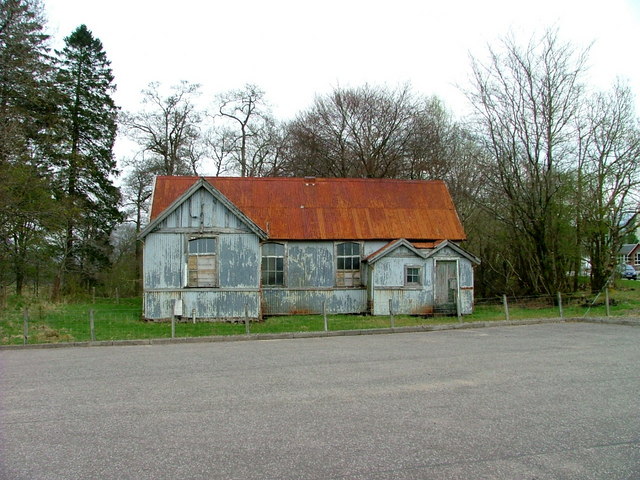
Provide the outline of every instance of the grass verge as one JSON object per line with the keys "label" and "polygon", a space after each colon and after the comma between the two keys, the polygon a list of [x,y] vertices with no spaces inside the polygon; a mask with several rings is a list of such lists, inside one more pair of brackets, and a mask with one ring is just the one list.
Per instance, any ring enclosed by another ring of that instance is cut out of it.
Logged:
{"label": "grass verge", "polygon": [[[0,345],[24,344],[24,311],[28,310],[28,343],[86,342],[92,340],[90,325],[90,310],[94,311],[94,340],[99,341],[162,338],[171,338],[171,322],[148,322],[142,320],[141,299],[108,300],[54,304],[41,302],[26,303],[22,300],[13,299],[7,308],[0,310]],[[321,315],[270,316],[263,321],[251,323],[249,333],[256,334],[324,331],[324,321]],[[560,312],[556,297],[538,297],[522,299],[509,299],[509,319],[546,318],[560,317]],[[630,280],[622,280],[610,292],[610,314],[614,316],[640,316],[640,284]],[[175,337],[194,337],[218,335],[242,335],[246,333],[246,325],[220,322],[196,322],[184,321],[175,324]],[[391,326],[391,319],[387,316],[353,315],[328,315],[328,325],[329,331],[386,328]],[[563,317],[601,317],[606,315],[605,298],[584,295],[563,298]],[[506,312],[499,298],[491,301],[479,300],[472,315],[462,317],[463,322],[506,320]],[[395,327],[427,325],[459,322],[456,316],[431,317],[398,315],[393,318]]]}

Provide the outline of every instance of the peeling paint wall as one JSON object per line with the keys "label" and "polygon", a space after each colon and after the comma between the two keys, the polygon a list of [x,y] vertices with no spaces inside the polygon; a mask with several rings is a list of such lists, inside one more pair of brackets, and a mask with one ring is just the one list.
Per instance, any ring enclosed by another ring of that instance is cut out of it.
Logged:
{"label": "peeling paint wall", "polygon": [[196,229],[203,225],[209,227],[216,227],[224,229],[235,229],[248,232],[249,228],[227,208],[213,197],[209,192],[203,188],[196,191],[191,197],[187,199],[159,225],[160,229],[192,228]]}
{"label": "peeling paint wall", "polygon": [[260,247],[258,237],[252,234],[227,234],[223,235],[219,235],[219,250],[218,254],[219,270],[219,284],[221,288],[228,287],[250,287],[257,288],[259,283]]}
{"label": "peeling paint wall", "polygon": [[468,259],[460,258],[458,262],[459,273],[460,293],[461,314],[465,315],[473,313],[474,295],[473,265]]}
{"label": "peeling paint wall", "polygon": [[335,286],[334,242],[288,242],[287,245],[285,265],[285,280],[287,288],[313,287],[324,288]]}
{"label": "peeling paint wall", "polygon": [[324,302],[327,314],[362,313],[367,310],[367,291],[363,288],[351,288],[349,289],[329,289],[325,290],[311,289],[304,290],[286,289],[263,289],[263,314],[267,315],[286,314],[322,314]]}
{"label": "peeling paint wall", "polygon": [[144,294],[144,309],[146,318],[158,320],[163,319],[170,319],[173,315],[173,308],[175,300],[181,300],[183,317],[191,318],[194,314],[198,320],[207,319],[231,320],[245,318],[245,311],[250,319],[260,318],[260,310],[259,293],[257,289],[244,291],[212,289],[181,289],[181,290],[149,291]]}
{"label": "peeling paint wall", "polygon": [[143,253],[144,257],[143,280],[145,289],[150,288],[182,288],[185,277],[185,269],[186,265],[184,236],[182,234],[168,233],[155,233],[147,236],[145,240]]}
{"label": "peeling paint wall", "polygon": [[[432,261],[420,257],[405,247],[400,247],[374,263],[373,270],[372,314],[377,315],[389,315],[389,301],[391,301],[393,314],[429,314],[433,312]],[[420,285],[405,285],[406,267],[420,267]]]}

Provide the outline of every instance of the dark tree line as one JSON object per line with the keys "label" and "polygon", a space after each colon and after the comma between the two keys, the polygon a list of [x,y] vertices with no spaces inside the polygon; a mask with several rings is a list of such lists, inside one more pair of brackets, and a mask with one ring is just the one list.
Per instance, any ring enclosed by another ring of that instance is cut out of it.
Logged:
{"label": "dark tree line", "polygon": [[[98,284],[134,291],[140,276],[140,247],[135,237],[146,222],[154,175],[298,176],[445,179],[469,236],[467,248],[483,260],[476,273],[477,291],[482,297],[504,292],[551,293],[578,289],[578,275],[588,267],[593,290],[601,289],[614,272],[616,252],[635,224],[638,210],[638,160],[640,138],[631,90],[620,81],[608,92],[593,92],[586,81],[588,50],[578,51],[552,30],[522,46],[510,37],[471,61],[471,81],[466,93],[475,113],[467,119],[455,119],[440,99],[418,94],[408,84],[393,88],[378,86],[336,87],[327,94],[317,96],[310,106],[288,121],[275,119],[263,90],[252,84],[203,100],[199,85],[187,82],[168,87],[153,82],[142,92],[139,110],[120,113],[111,98],[116,84],[101,43],[84,24],[69,35],[61,51],[50,51],[39,0],[0,0],[0,282],[21,294],[27,282],[37,290],[41,283],[51,287],[53,297]],[[119,182],[123,195],[113,182],[118,173],[113,153],[118,121],[122,132],[139,146],[138,153],[120,163],[125,172]]]}

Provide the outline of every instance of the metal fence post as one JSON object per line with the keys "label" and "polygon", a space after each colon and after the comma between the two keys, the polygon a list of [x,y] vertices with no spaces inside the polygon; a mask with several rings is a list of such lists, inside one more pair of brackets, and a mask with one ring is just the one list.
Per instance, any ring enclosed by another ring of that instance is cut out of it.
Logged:
{"label": "metal fence post", "polygon": [[328,330],[328,324],[326,312],[326,301],[323,301],[323,313],[324,327],[324,331],[327,332]]}
{"label": "metal fence post", "polygon": [[508,305],[507,298],[506,294],[503,294],[503,303],[506,317],[506,321],[509,321],[509,310]]}
{"label": "metal fence post", "polygon": [[196,309],[194,309],[196,308],[192,309],[192,322],[195,326],[196,322]]}
{"label": "metal fence post", "polygon": [[460,297],[459,292],[458,290],[455,291],[456,303],[456,313],[458,320],[458,322],[462,323],[461,306],[461,301]]}
{"label": "metal fence post", "polygon": [[245,329],[246,335],[249,335],[250,334],[250,330],[248,312],[248,303],[245,303]]}
{"label": "metal fence post", "polygon": [[94,318],[94,311],[92,308],[89,312],[90,330],[90,337],[92,342],[95,342],[95,337]]}
{"label": "metal fence post", "polygon": [[28,344],[28,331],[29,315],[28,310],[29,309],[25,308],[23,314],[23,341],[24,345]]}
{"label": "metal fence post", "polygon": [[563,319],[563,312],[562,297],[561,292],[558,292],[557,294],[559,310],[560,318]]}

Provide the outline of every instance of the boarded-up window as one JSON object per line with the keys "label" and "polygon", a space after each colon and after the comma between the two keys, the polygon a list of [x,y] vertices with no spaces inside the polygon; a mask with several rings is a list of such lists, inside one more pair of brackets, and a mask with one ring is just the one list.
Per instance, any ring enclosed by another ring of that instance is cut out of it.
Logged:
{"label": "boarded-up window", "polygon": [[340,287],[357,287],[361,286],[360,266],[360,244],[353,242],[346,242],[337,244],[336,252],[337,256],[336,285]]}
{"label": "boarded-up window", "polygon": [[284,286],[284,245],[276,243],[265,243],[262,247],[262,256],[261,271],[262,285],[267,286]]}
{"label": "boarded-up window", "polygon": [[213,287],[217,286],[216,238],[209,237],[202,237],[200,238],[194,238],[189,240],[188,249],[188,287]]}

